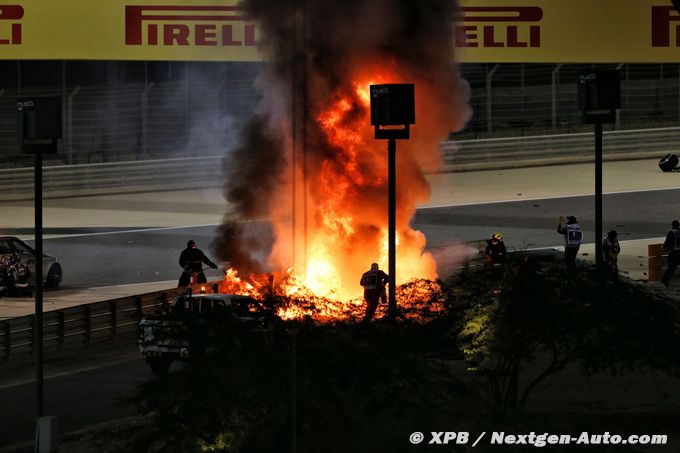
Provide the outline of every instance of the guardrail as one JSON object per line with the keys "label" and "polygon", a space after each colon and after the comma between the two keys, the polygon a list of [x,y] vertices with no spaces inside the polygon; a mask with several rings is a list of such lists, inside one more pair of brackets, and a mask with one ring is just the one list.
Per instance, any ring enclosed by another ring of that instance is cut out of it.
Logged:
{"label": "guardrail", "polygon": [[[462,171],[491,170],[535,166],[594,162],[594,133],[574,133],[566,134],[458,141],[447,141],[442,144],[441,148],[445,171]],[[680,127],[616,131],[603,132],[603,160],[608,161],[642,159],[655,157],[660,159],[664,154],[679,151]]]}
{"label": "guardrail", "polygon": [[[43,170],[43,193],[45,198],[118,193],[128,193],[142,191],[192,189],[220,186],[224,182],[223,169],[223,159],[219,157],[204,157],[200,158],[186,158],[89,164],[46,166]],[[0,200],[20,200],[33,198],[33,168],[15,168],[11,169],[0,169],[0,179],[3,183],[3,189],[0,193]]]}
{"label": "guardrail", "polygon": [[[48,198],[147,191],[192,189],[221,186],[226,178],[224,174],[224,157],[201,157],[91,164],[44,166],[43,187],[44,198]],[[441,144],[444,171],[464,171],[487,170],[561,164],[585,163],[594,161],[594,135],[590,133],[567,134],[457,141],[447,141]],[[603,156],[606,161],[638,159],[660,157],[677,149],[676,143],[680,143],[680,127],[605,132],[603,138]],[[0,179],[3,183],[3,189],[0,193],[0,201],[33,199],[33,168],[28,168],[0,169]]]}
{"label": "guardrail", "polygon": [[[61,350],[71,345],[79,345],[123,339],[133,340],[136,336],[138,324],[142,317],[153,314],[164,301],[169,301],[181,291],[177,288],[140,295],[76,306],[53,311],[48,311],[43,314],[43,350]],[[30,315],[6,320],[0,322],[0,362],[16,357],[32,353],[34,348],[34,336],[35,320],[34,315]]]}

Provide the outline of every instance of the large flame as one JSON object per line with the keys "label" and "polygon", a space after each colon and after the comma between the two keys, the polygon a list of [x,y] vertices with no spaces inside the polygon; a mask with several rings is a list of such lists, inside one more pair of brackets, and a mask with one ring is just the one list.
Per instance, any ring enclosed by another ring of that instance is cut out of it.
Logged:
{"label": "large flame", "polygon": [[[309,146],[321,146],[329,150],[325,158],[311,162],[297,161],[296,173],[304,176],[306,164],[307,184],[300,190],[307,200],[296,200],[295,207],[300,213],[307,210],[311,215],[299,221],[305,225],[291,228],[290,211],[274,209],[276,214],[273,218],[277,241],[270,263],[275,268],[280,268],[293,261],[294,271],[304,286],[320,297],[331,297],[342,300],[351,300],[361,296],[360,276],[375,262],[386,271],[388,254],[387,167],[386,141],[375,140],[370,123],[369,85],[403,80],[396,72],[383,69],[331,91],[325,103],[312,104],[314,134]],[[424,199],[429,193],[429,188],[421,180],[411,181],[409,172],[398,171],[397,216],[397,285],[415,278],[435,279],[437,275],[435,262],[429,254],[423,253],[426,243],[424,235],[410,228],[408,223],[415,211],[413,193],[419,191]]]}
{"label": "large flame", "polygon": [[[215,254],[244,273],[290,269],[279,290],[313,301],[313,311],[327,319],[347,318],[353,307],[362,307],[360,277],[374,262],[388,272],[388,157],[386,141],[376,140],[370,122],[370,84],[414,83],[416,102],[416,124],[411,127],[411,139],[397,142],[396,168],[396,283],[399,288],[413,279],[436,279],[438,270],[434,258],[425,251],[426,237],[409,226],[417,205],[428,201],[431,190],[424,173],[439,170],[441,163],[439,145],[449,132],[460,129],[469,115],[466,84],[461,81],[452,60],[453,25],[457,17],[457,2],[449,0],[418,2],[329,1],[303,4],[265,0],[245,0],[243,4],[253,19],[260,22],[263,32],[262,50],[270,63],[257,80],[263,97],[234,152],[240,165],[225,186],[225,195],[235,214],[227,216]],[[253,240],[246,228],[231,224],[232,220],[267,220],[272,226],[274,243]],[[268,252],[266,263],[260,257]]]}

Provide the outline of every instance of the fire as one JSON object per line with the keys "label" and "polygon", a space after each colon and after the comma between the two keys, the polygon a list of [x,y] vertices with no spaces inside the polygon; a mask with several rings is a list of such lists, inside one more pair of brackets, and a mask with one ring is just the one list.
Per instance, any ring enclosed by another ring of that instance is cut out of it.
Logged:
{"label": "fire", "polygon": [[[325,149],[324,158],[313,161],[315,172],[307,171],[307,185],[302,190],[310,215],[306,222],[304,235],[300,227],[290,228],[290,202],[277,202],[273,208],[272,221],[277,240],[269,264],[274,269],[292,266],[277,287],[281,294],[310,302],[309,307],[288,307],[279,314],[285,318],[308,316],[329,320],[356,318],[364,311],[363,290],[359,283],[361,275],[376,261],[383,270],[388,271],[387,184],[387,161],[386,142],[375,140],[370,125],[370,85],[403,79],[395,71],[377,72],[330,92],[326,103],[319,102],[311,108],[316,140],[307,146]],[[427,184],[398,169],[397,180],[397,286],[414,279],[437,279],[436,263],[429,253],[423,253],[426,242],[424,235],[408,226],[410,219],[415,212],[414,192],[423,199],[429,195]],[[228,270],[224,287],[231,292],[256,296],[265,290],[251,281],[245,282],[232,270]],[[418,164],[407,156],[401,160],[408,169]],[[295,200],[296,209],[302,212],[300,200]],[[296,168],[297,175],[302,175],[302,168]]]}
{"label": "fire", "polygon": [[[242,279],[234,269],[227,269],[224,281],[219,283],[219,291],[225,293],[245,295],[261,300],[277,303],[276,310],[277,316],[285,320],[296,319],[312,319],[318,322],[331,322],[343,320],[359,321],[364,316],[365,304],[362,298],[342,299],[321,296],[306,286],[293,270],[289,269],[283,274],[252,275],[246,279]],[[444,298],[439,283],[426,280],[414,280],[398,287],[397,294],[404,318],[414,321],[424,321],[445,311]],[[376,314],[377,318],[386,315],[386,307],[382,304]]]}
{"label": "fire", "polygon": [[[376,140],[370,122],[370,84],[411,83],[415,85],[416,123],[410,127],[411,139],[398,142],[396,162],[396,233],[398,237],[396,280],[399,289],[414,279],[434,280],[438,277],[436,261],[425,249],[425,235],[409,226],[417,205],[429,201],[430,187],[424,173],[436,171],[441,167],[440,143],[452,131],[460,130],[471,113],[467,104],[469,88],[459,77],[452,60],[453,24],[457,17],[457,2],[389,2],[376,9],[376,2],[312,2],[303,11],[298,3],[243,2],[245,9],[259,19],[265,43],[260,49],[269,62],[256,83],[263,96],[252,118],[243,128],[239,144],[229,151],[239,172],[230,167],[224,193],[231,209],[216,247],[220,259],[245,272],[290,269],[288,283],[278,287],[286,294],[314,302],[310,306],[291,308],[285,316],[300,316],[304,313],[336,319],[348,319],[355,308],[362,310],[360,276],[375,262],[388,273],[386,240],[388,228],[388,169],[387,142]],[[250,232],[231,227],[230,222],[265,220],[272,230],[262,242]],[[380,10],[380,25],[366,20]],[[297,25],[302,17],[309,26],[300,34]],[[398,295],[398,306],[405,304]]]}
{"label": "fire", "polygon": [[[319,296],[351,300],[362,296],[362,289],[358,284],[360,276],[375,261],[387,272],[387,162],[386,143],[374,139],[370,121],[370,85],[403,79],[396,72],[383,69],[379,72],[375,72],[329,94],[330,102],[319,104],[313,122],[322,137],[316,145],[327,149],[328,157],[319,162],[317,174],[310,176],[306,197],[314,216],[309,219],[306,243],[302,260],[296,257],[295,268],[302,271],[300,277],[304,285]],[[410,200],[399,200],[398,193],[399,239],[397,250],[397,284],[403,283],[414,278],[435,279],[437,275],[434,260],[427,254],[423,254],[425,236],[409,228],[408,221],[415,211],[415,204]],[[280,239],[288,236],[287,226],[275,223]],[[413,188],[408,187],[401,192],[407,192]]]}

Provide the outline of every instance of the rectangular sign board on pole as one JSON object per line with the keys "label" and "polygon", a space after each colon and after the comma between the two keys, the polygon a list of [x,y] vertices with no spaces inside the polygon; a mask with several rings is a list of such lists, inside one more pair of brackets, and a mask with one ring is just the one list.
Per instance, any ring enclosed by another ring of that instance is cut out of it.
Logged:
{"label": "rectangular sign board on pole", "polygon": [[614,123],[616,120],[616,110],[621,108],[621,103],[620,72],[617,70],[600,70],[591,73],[580,75],[578,83],[578,96],[580,109],[583,115],[583,120],[585,124],[607,123]]}
{"label": "rectangular sign board on pole", "polygon": [[62,108],[61,97],[26,97],[17,99],[17,138],[19,146],[23,154],[46,153],[57,153],[57,139],[62,138]]}

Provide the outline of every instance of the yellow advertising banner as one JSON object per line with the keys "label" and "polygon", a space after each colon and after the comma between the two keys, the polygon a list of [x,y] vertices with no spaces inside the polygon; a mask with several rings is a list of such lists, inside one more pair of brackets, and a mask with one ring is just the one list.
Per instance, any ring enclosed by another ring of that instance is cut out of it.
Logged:
{"label": "yellow advertising banner", "polygon": [[221,61],[256,61],[261,59],[257,51],[258,33],[256,25],[245,19],[236,1],[192,0],[0,0],[0,59],[136,60]]}
{"label": "yellow advertising banner", "polygon": [[509,1],[463,0],[463,18],[456,26],[456,45],[460,61],[498,63],[510,62],[545,63],[663,63],[680,62],[680,15],[668,0],[515,0]]}
{"label": "yellow advertising banner", "polygon": [[[236,1],[194,0],[0,0],[0,59],[17,60],[43,59],[223,61],[257,61],[261,59],[257,49],[262,37],[256,24],[246,19]],[[667,0],[463,0],[461,19],[455,26],[456,59],[461,62],[496,63],[510,62],[543,63],[612,63],[680,62],[680,15]]]}

